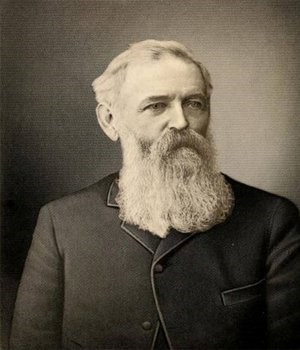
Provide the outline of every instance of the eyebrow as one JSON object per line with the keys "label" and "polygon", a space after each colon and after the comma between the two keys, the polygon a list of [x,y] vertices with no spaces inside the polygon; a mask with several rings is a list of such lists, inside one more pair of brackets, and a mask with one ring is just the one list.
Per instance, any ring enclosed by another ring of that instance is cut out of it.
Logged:
{"label": "eyebrow", "polygon": [[155,96],[150,96],[144,99],[141,103],[142,104],[150,102],[157,102],[163,100],[168,100],[172,99],[172,96],[168,95],[153,95]]}
{"label": "eyebrow", "polygon": [[206,99],[206,96],[204,94],[200,93],[196,93],[194,94],[190,94],[184,97],[184,100],[189,99]]}

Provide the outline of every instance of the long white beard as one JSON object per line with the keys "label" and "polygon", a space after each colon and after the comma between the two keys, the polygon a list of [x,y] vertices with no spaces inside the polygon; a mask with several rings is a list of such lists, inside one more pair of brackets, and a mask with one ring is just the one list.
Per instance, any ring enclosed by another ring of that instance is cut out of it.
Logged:
{"label": "long white beard", "polygon": [[224,221],[230,214],[234,205],[234,195],[230,186],[221,173],[216,170],[215,161],[215,153],[211,138],[205,138],[192,130],[169,130],[153,143],[141,140],[134,135],[127,132],[121,137],[124,162],[120,173],[119,190],[117,201],[120,207],[120,218],[126,221],[163,238],[167,236],[169,229],[173,228],[181,232],[206,231],[215,225]]}

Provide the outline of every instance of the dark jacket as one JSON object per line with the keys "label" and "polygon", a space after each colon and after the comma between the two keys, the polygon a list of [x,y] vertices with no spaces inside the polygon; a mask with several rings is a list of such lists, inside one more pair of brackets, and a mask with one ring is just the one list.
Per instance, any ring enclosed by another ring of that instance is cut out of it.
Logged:
{"label": "dark jacket", "polygon": [[170,349],[292,348],[300,346],[300,236],[298,212],[295,206],[288,200],[248,186],[227,178],[233,188],[236,199],[234,211],[228,220],[203,233],[195,232],[185,234],[173,231],[163,240],[120,220],[118,207],[114,199],[117,192],[116,175],[112,175],[85,189],[42,207],[26,263],[17,298],[10,345],[16,349],[82,349],[152,349],[160,327],[164,332]]}

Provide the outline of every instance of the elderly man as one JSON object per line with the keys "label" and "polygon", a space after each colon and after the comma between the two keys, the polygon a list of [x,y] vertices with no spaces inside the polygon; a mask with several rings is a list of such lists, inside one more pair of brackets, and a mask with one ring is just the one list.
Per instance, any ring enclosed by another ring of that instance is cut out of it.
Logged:
{"label": "elderly man", "polygon": [[123,165],[119,174],[114,174],[85,189],[42,207],[25,267],[17,298],[11,340],[11,348],[42,349],[170,349],[293,348],[300,347],[300,243],[298,212],[294,205],[286,199],[242,184],[220,173],[217,167],[211,133],[209,129],[211,83],[209,73],[187,48],[176,42],[147,40],[132,45],[112,61],[104,73],[92,83],[98,104],[97,113],[100,126],[109,138],[115,141],[120,139],[123,155]]}

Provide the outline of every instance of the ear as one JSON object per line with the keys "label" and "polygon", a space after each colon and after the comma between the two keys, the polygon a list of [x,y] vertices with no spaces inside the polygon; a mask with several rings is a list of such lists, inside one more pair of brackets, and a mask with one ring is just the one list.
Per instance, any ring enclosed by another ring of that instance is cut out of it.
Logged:
{"label": "ear", "polygon": [[96,111],[98,122],[100,126],[106,135],[113,141],[117,141],[119,137],[118,133],[115,128],[114,117],[112,113],[111,112],[110,107],[105,104],[99,104],[96,109]]}

